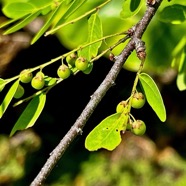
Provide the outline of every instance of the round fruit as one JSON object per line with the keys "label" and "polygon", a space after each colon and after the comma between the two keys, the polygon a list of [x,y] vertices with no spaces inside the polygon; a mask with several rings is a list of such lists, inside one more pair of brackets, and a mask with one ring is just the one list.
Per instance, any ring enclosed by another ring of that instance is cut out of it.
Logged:
{"label": "round fruit", "polygon": [[45,76],[43,72],[41,71],[40,71],[36,73],[36,76],[42,76],[44,79]]}
{"label": "round fruit", "polygon": [[137,120],[133,122],[132,125],[131,132],[136,135],[143,135],[146,131],[146,127],[145,123],[141,120]]}
{"label": "round fruit", "polygon": [[140,92],[136,92],[133,97],[132,99],[131,106],[134,108],[139,109],[143,107],[145,103],[146,99],[145,101],[145,96]]}
{"label": "round fruit", "polygon": [[71,69],[70,71],[69,67],[64,64],[63,64],[58,68],[57,72],[58,76],[63,79],[67,79],[70,75],[71,73]]}
{"label": "round fruit", "polygon": [[32,72],[28,69],[23,70],[20,74],[20,81],[23,83],[28,83],[32,80],[33,76]]}
{"label": "round fruit", "polygon": [[75,62],[77,58],[77,55],[74,53],[71,54],[66,57],[66,62],[72,66],[75,66]]}
{"label": "round fruit", "polygon": [[88,60],[82,57],[78,57],[75,62],[75,65],[77,69],[81,71],[85,71],[88,67]]}
{"label": "round fruit", "polygon": [[38,73],[39,74],[36,74],[35,78],[34,76],[31,82],[32,87],[38,90],[42,89],[44,87],[45,83],[44,78],[42,74]]}
{"label": "round fruit", "polygon": [[117,105],[116,110],[117,111],[115,112],[120,113],[124,111],[124,107],[125,109],[128,104],[128,102],[126,101],[122,101]]}
{"label": "round fruit", "polygon": [[24,95],[24,91],[25,92],[23,87],[19,84],[17,89],[14,95],[14,98],[18,99],[22,97]]}

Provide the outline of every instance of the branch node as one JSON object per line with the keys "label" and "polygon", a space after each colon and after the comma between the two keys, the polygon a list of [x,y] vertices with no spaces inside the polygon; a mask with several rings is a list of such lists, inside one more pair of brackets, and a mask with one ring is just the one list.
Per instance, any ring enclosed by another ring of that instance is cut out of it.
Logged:
{"label": "branch node", "polygon": [[77,133],[77,134],[82,135],[83,133],[82,129],[79,127],[74,127],[74,128]]}
{"label": "branch node", "polygon": [[147,5],[150,6],[154,6],[156,4],[156,0],[147,0]]}
{"label": "branch node", "polygon": [[134,26],[130,28],[127,32],[128,36],[130,37],[134,35],[136,28],[136,26]]}
{"label": "branch node", "polygon": [[145,49],[146,49],[145,45],[145,41],[144,43],[141,39],[135,38],[135,51],[136,49],[137,56],[140,60],[144,60],[146,57],[146,53]]}

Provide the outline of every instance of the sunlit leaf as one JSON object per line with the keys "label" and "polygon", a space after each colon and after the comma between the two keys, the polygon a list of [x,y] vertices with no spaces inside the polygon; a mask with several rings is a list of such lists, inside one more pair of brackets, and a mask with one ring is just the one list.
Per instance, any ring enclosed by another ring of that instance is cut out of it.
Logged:
{"label": "sunlit leaf", "polygon": [[[69,17],[81,7],[87,0],[73,0],[72,2],[66,1],[66,4],[69,5],[69,6],[66,11],[61,17],[59,21],[55,24],[57,24],[57,26],[63,23],[64,23],[65,20]],[[69,3],[72,3],[70,4]]]}
{"label": "sunlit leaf", "polygon": [[180,91],[186,90],[186,53],[184,52],[182,52],[180,56],[179,63],[180,64],[179,67],[178,71],[177,80],[176,79],[177,86]]}
{"label": "sunlit leaf", "polygon": [[7,80],[5,80],[1,78],[0,79],[0,92],[4,89],[6,81]]}
{"label": "sunlit leaf", "polygon": [[15,19],[18,18],[22,17],[31,13],[35,10],[35,6],[33,4],[20,2],[14,2],[16,3],[11,3],[4,6],[2,10],[3,12],[7,17]]}
{"label": "sunlit leaf", "polygon": [[46,99],[46,95],[45,93],[41,93],[41,94],[33,98],[29,103],[17,121],[12,130],[10,134],[11,137],[15,132],[19,130],[23,130],[25,129],[33,126],[40,115],[45,105]]}
{"label": "sunlit leaf", "polygon": [[[102,25],[101,21],[97,13],[93,14],[92,14],[88,21],[88,36],[87,43],[89,43],[96,40],[101,38],[103,36]],[[102,42],[97,42],[97,43],[90,45],[87,47],[83,49],[78,52],[78,55],[81,56],[85,57],[86,59],[90,61],[92,57],[95,57],[97,55],[99,47],[101,46]]]}
{"label": "sunlit leaf", "polygon": [[122,11],[120,13],[121,18],[124,19],[128,18],[132,16],[133,16],[139,12],[144,2],[144,0],[126,0],[124,1],[123,2],[122,7]]}
{"label": "sunlit leaf", "polygon": [[177,4],[173,4],[175,5],[165,7],[160,13],[159,15],[159,19],[164,22],[168,22],[174,24],[179,24],[185,21],[186,19],[186,6],[181,5]]}
{"label": "sunlit leaf", "polygon": [[60,9],[60,7],[62,4],[61,5],[56,8],[56,9],[52,11],[50,16],[49,17],[46,22],[36,35],[34,37],[31,42],[31,44],[33,44],[44,34],[47,29],[51,26],[52,22],[55,18],[58,13],[58,12]]}
{"label": "sunlit leaf", "polygon": [[149,104],[155,112],[161,121],[164,122],[166,119],[166,111],[162,97],[156,84],[152,78],[147,74],[145,73],[141,73],[139,76],[140,82],[144,91],[146,98]]}
{"label": "sunlit leaf", "polygon": [[55,84],[56,84],[57,78],[55,78],[47,76],[48,77],[43,78],[45,79],[45,85],[47,86],[51,86]]}
{"label": "sunlit leaf", "polygon": [[2,117],[9,105],[16,91],[19,84],[19,80],[15,81],[14,83],[10,88],[2,102],[0,106],[0,118]]}
{"label": "sunlit leaf", "polygon": [[28,24],[37,17],[40,13],[39,11],[37,12],[36,12],[32,14],[31,14],[24,19],[22,20],[18,23],[16,23],[16,24],[5,31],[4,34],[9,34],[15,32],[20,29],[27,25]]}
{"label": "sunlit leaf", "polygon": [[104,148],[108,150],[112,150],[114,149],[120,144],[121,140],[121,136],[120,132],[123,130],[126,130],[126,126],[128,121],[128,114],[124,113],[116,113],[112,115],[111,115],[106,118],[91,131],[87,137],[85,141],[85,147],[90,151],[95,151],[101,148]]}

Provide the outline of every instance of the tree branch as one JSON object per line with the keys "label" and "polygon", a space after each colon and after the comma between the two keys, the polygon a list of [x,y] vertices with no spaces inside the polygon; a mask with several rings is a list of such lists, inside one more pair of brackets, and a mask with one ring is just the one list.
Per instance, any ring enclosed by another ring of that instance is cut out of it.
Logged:
{"label": "tree branch", "polygon": [[130,29],[129,29],[128,33],[131,37],[131,39],[121,53],[121,54],[115,57],[115,61],[111,69],[101,84],[94,93],[91,97],[91,99],[74,124],[60,142],[56,147],[51,153],[50,156],[41,170],[31,184],[31,186],[37,186],[42,185],[42,184],[46,179],[56,164],[62,156],[66,150],[72,142],[77,136],[77,135],[82,134],[82,130],[90,116],[91,116],[95,109],[106,93],[113,85],[117,77],[125,62],[133,50],[135,49],[136,39],[141,39],[142,36],[162,1],[163,0],[147,0],[147,9],[142,18],[137,24]]}

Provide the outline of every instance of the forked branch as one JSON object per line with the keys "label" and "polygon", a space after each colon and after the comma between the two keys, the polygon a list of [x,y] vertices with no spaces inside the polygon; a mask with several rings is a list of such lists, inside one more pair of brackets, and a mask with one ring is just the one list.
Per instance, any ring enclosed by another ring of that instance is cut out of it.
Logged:
{"label": "forked branch", "polygon": [[46,179],[56,164],[62,156],[66,150],[72,142],[77,136],[82,134],[83,127],[84,127],[87,121],[99,103],[107,92],[113,85],[119,73],[123,66],[123,65],[131,53],[135,48],[135,44],[137,40],[141,39],[142,36],[145,31],[151,20],[155,14],[159,6],[163,0],[147,0],[147,8],[145,13],[141,20],[127,32],[131,39],[130,40],[123,50],[119,55],[115,57],[115,61],[111,69],[101,84],[93,94],[90,100],[83,111],[74,124],[60,142],[56,147],[51,153],[50,156],[44,165],[39,173],[36,177],[31,184],[31,186],[37,186],[42,185],[42,184]]}

